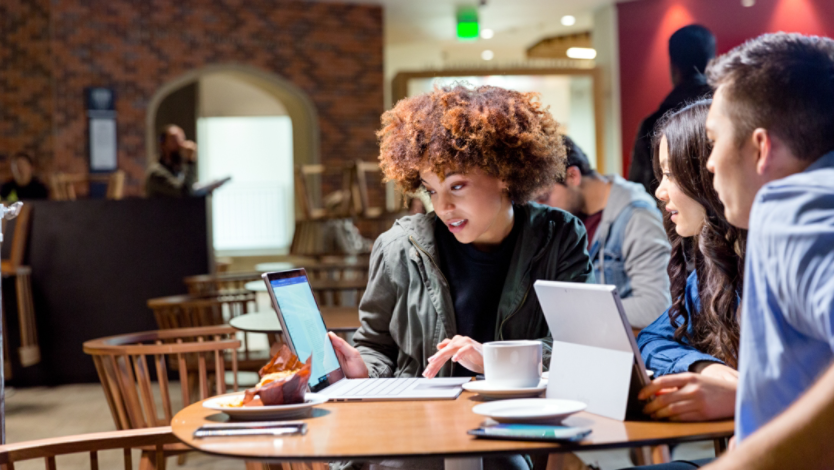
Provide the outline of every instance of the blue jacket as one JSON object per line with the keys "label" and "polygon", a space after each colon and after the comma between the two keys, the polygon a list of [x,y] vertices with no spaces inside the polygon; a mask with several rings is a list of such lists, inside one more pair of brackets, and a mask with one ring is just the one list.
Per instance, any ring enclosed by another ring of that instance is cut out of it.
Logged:
{"label": "blue jacket", "polygon": [[[677,317],[675,326],[671,324],[668,308],[667,311],[646,328],[642,330],[637,339],[637,344],[647,368],[653,370],[656,377],[671,374],[687,372],[692,364],[699,361],[723,362],[715,357],[700,351],[688,344],[684,337],[680,342],[675,339],[674,335],[676,328],[682,324],[682,317]],[[687,278],[684,307],[691,317],[699,314],[701,309],[696,272],[694,270]],[[689,326],[691,332],[691,322]]]}
{"label": "blue jacket", "polygon": [[591,242],[589,252],[597,283],[616,286],[629,322],[633,328],[644,328],[653,322],[671,304],[669,279],[666,270],[670,257],[670,247],[655,200],[648,195],[640,184],[628,182],[617,175],[602,177],[611,182],[611,188],[607,204],[602,213],[602,218]]}

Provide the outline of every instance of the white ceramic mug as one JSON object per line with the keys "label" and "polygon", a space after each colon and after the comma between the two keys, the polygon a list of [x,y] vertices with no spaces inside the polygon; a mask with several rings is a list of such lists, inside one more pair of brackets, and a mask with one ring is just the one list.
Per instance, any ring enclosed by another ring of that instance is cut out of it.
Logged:
{"label": "white ceramic mug", "polygon": [[524,388],[535,387],[539,384],[542,372],[542,341],[520,340],[518,341],[500,341],[484,343],[483,348],[485,378],[488,384],[498,387],[515,388]]}

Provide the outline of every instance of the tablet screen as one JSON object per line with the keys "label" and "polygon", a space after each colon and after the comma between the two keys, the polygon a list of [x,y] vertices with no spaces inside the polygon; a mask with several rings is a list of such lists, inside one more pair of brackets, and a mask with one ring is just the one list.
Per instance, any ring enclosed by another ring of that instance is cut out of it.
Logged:
{"label": "tablet screen", "polygon": [[299,360],[306,361],[312,353],[312,371],[309,383],[312,390],[316,391],[329,383],[329,375],[333,372],[339,370],[340,366],[321,315],[306,276],[301,276],[278,279],[270,279],[271,286],[288,334]]}

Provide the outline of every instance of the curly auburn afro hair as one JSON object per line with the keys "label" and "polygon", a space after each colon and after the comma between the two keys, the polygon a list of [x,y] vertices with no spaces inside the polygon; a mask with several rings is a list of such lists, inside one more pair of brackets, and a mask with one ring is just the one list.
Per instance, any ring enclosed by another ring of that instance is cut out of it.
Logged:
{"label": "curly auburn afro hair", "polygon": [[507,183],[511,200],[523,204],[543,190],[564,179],[566,154],[562,139],[557,130],[558,124],[538,100],[536,93],[523,93],[491,86],[482,86],[474,89],[457,84],[452,86],[438,87],[431,92],[399,101],[395,107],[382,115],[382,127],[377,133],[380,143],[380,164],[386,179],[395,181],[406,193],[416,193],[421,187],[420,169],[429,168],[443,179],[446,172],[453,170],[463,172],[479,168]]}

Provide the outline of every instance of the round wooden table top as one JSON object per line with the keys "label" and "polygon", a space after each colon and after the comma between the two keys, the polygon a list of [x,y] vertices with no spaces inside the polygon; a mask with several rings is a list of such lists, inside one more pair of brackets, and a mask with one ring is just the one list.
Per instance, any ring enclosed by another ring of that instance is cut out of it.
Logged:
{"label": "round wooden table top", "polygon": [[298,266],[294,263],[290,262],[267,262],[265,263],[259,263],[255,265],[255,270],[261,272],[275,272],[288,270],[296,268]]}
{"label": "round wooden table top", "polygon": [[250,281],[245,283],[244,286],[245,289],[252,292],[268,292],[266,284],[263,280],[257,280],[255,281]]}
{"label": "round wooden table top", "polygon": [[485,419],[470,410],[483,401],[473,393],[465,392],[456,400],[433,401],[329,402],[313,409],[313,415],[305,420],[308,424],[307,435],[282,437],[266,436],[193,439],[193,432],[203,424],[228,421],[227,415],[203,407],[199,401],[178,412],[172,420],[172,431],[183,443],[206,453],[233,457],[282,461],[332,461],[420,457],[459,458],[498,453],[553,453],[569,451],[665,444],[686,441],[708,440],[730,437],[733,432],[733,421],[698,423],[638,422],[622,422],[583,412],[566,419],[565,425],[591,427],[594,431],[583,441],[566,445],[551,443],[478,439],[468,435],[467,431],[481,426]]}
{"label": "round wooden table top", "polygon": [[[275,311],[269,311],[267,312],[256,312],[240,315],[233,318],[229,321],[230,326],[241,331],[256,333],[264,333],[269,334],[282,332],[282,327]],[[322,307],[320,310],[326,326],[328,330],[338,331],[345,330],[356,330],[360,325],[357,307]]]}

